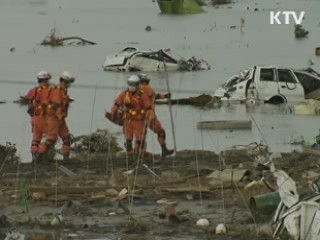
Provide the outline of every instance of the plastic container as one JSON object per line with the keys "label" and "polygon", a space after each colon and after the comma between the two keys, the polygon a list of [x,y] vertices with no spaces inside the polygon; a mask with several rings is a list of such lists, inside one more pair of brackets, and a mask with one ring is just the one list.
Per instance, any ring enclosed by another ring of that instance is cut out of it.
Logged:
{"label": "plastic container", "polygon": [[251,197],[249,201],[250,209],[253,215],[260,214],[264,214],[269,215],[273,213],[276,209],[281,200],[279,193],[280,192],[270,192],[272,193],[268,193]]}

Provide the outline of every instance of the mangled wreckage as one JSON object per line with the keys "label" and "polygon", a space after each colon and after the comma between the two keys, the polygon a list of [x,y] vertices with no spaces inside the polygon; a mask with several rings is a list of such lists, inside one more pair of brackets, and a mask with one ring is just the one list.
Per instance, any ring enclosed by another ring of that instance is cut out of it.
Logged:
{"label": "mangled wreckage", "polygon": [[103,68],[106,71],[123,71],[127,72],[134,71],[172,71],[179,70],[186,71],[209,70],[210,68],[209,64],[204,60],[193,57],[187,60],[180,57],[178,57],[171,53],[168,52],[171,50],[165,50],[161,49],[157,51],[148,50],[146,51],[142,51],[132,47],[129,47],[124,49],[118,53],[107,56],[104,63]]}
{"label": "mangled wreckage", "polygon": [[254,66],[246,70],[241,71],[239,75],[234,75],[223,84],[215,91],[214,96],[223,98],[221,100],[231,100],[243,102],[247,101],[252,103],[259,102],[278,104],[289,102],[298,102],[308,98],[312,98],[317,99],[320,95],[315,93],[320,92],[320,78],[319,74],[310,68],[303,70],[296,70],[289,68],[283,68],[275,66]]}

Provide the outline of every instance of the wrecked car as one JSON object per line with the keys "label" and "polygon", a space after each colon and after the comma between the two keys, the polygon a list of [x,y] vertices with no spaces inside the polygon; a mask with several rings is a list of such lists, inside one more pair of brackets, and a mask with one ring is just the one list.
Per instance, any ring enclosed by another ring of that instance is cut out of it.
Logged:
{"label": "wrecked car", "polygon": [[320,76],[315,71],[310,68],[303,70],[296,70],[289,68],[285,68],[274,66],[253,66],[251,68],[241,71],[239,75],[234,75],[219,87],[215,91],[214,96],[223,98],[221,100],[230,100],[255,103],[256,101],[265,103],[278,104],[289,102],[298,102],[308,98],[317,98],[318,94],[314,94],[320,89]]}
{"label": "wrecked car", "polygon": [[161,11],[161,13],[168,14],[191,14],[200,13],[204,12],[204,11],[199,4],[200,3],[196,0],[157,0],[157,2]]}
{"label": "wrecked car", "polygon": [[146,51],[142,51],[136,48],[129,47],[124,49],[118,53],[107,56],[104,63],[103,68],[106,71],[123,71],[127,72],[136,71],[173,71],[177,70],[188,71],[205,70],[209,70],[210,68],[209,64],[205,60],[199,59],[199,60],[194,57],[186,60],[171,53],[169,49],[161,49],[157,51],[148,50]]}

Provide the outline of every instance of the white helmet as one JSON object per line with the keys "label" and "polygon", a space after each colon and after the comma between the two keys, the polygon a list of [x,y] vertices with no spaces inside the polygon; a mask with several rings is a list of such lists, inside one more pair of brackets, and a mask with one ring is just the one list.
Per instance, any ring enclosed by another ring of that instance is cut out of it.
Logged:
{"label": "white helmet", "polygon": [[50,73],[46,71],[40,71],[37,75],[37,79],[40,80],[47,79],[51,79],[51,77],[52,77]]}
{"label": "white helmet", "polygon": [[69,71],[63,71],[60,76],[60,78],[68,82],[72,82],[71,83],[75,81],[75,79]]}
{"label": "white helmet", "polygon": [[129,77],[128,82],[127,80],[128,85],[136,85],[140,82],[140,78],[136,75],[133,75]]}
{"label": "white helmet", "polygon": [[139,75],[140,82],[144,82],[149,83],[150,82],[150,78],[145,74],[139,74],[138,77]]}

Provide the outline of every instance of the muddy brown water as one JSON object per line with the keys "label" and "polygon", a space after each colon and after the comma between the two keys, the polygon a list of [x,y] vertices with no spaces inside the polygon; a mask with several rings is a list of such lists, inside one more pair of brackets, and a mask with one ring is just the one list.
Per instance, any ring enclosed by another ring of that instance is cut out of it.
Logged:
{"label": "muddy brown water", "polygon": [[[0,99],[8,100],[7,104],[0,105],[1,114],[0,123],[1,128],[0,143],[10,142],[17,143],[20,156],[26,161],[30,160],[29,149],[31,137],[30,120],[25,109],[11,102],[23,95],[31,88],[37,72],[43,69],[50,71],[54,76],[52,82],[56,83],[60,70],[70,70],[76,77],[76,83],[69,93],[75,100],[71,107],[68,121],[73,135],[86,134],[99,128],[109,128],[114,132],[122,132],[118,127],[105,120],[104,111],[110,109],[116,96],[125,86],[125,81],[131,73],[120,73],[104,72],[101,67],[107,54],[114,53],[128,46],[132,46],[145,49],[171,48],[173,52],[185,57],[195,56],[207,60],[213,68],[209,71],[192,72],[150,73],[152,84],[158,91],[166,91],[166,78],[169,82],[174,98],[194,96],[204,93],[212,94],[215,88],[229,77],[243,68],[256,64],[270,64],[300,68],[306,67],[309,58],[314,61],[316,70],[320,70],[320,59],[315,57],[314,52],[319,45],[320,28],[318,14],[320,3],[316,0],[254,1],[250,0],[238,1],[229,8],[224,6],[217,9],[210,6],[205,7],[206,13],[195,15],[168,16],[160,14],[156,2],[149,0],[95,0],[91,1],[79,0],[62,1],[44,0],[0,0],[0,7],[0,59],[1,63],[0,86]],[[273,151],[290,151],[297,148],[286,143],[293,137],[303,135],[307,142],[313,142],[319,127],[319,116],[297,116],[290,114],[287,107],[266,106],[258,107],[249,114],[245,106],[236,105],[214,110],[206,110],[185,106],[173,106],[173,115],[178,149],[208,149],[217,151],[238,144],[246,144],[265,140]],[[306,15],[302,25],[311,32],[308,39],[296,40],[293,34],[293,25],[273,26],[269,24],[269,10],[286,10],[305,11]],[[196,121],[253,119],[256,123],[251,131],[200,131],[196,129]],[[79,36],[98,43],[94,46],[72,46],[53,48],[38,45],[54,26],[64,36]],[[173,145],[168,105],[157,106],[157,113],[167,131],[169,147]],[[149,134],[148,142],[149,150],[156,153],[160,152],[154,135]],[[245,18],[243,33],[240,29],[240,18]],[[153,28],[151,32],[144,31],[147,24]],[[119,142],[123,143],[123,138],[120,134]]]}

